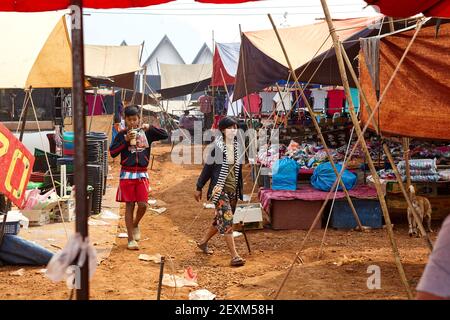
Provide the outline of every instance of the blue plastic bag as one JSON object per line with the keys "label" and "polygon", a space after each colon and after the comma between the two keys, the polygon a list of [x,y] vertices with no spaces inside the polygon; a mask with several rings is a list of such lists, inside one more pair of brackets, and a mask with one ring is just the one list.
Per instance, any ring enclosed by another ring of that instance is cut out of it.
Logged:
{"label": "blue plastic bag", "polygon": [[280,160],[277,160],[273,165],[272,170],[273,174],[272,179],[272,190],[297,190],[297,177],[299,168],[298,163],[294,160],[290,158],[284,158]]}
{"label": "blue plastic bag", "polygon": [[[329,161],[320,165],[315,169],[313,174],[311,178],[311,183],[314,188],[319,190],[326,191],[330,191],[337,177]],[[357,182],[357,176],[346,169],[343,174],[341,179],[348,191],[350,190],[355,186]],[[336,164],[337,171],[340,172],[342,168],[341,164]],[[340,184],[338,190],[341,191],[343,190]]]}

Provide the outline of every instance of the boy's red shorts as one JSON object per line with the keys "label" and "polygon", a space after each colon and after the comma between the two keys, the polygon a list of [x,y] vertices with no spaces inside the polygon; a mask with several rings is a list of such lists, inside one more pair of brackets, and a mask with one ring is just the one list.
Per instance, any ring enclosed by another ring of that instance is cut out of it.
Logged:
{"label": "boy's red shorts", "polygon": [[116,200],[118,202],[143,202],[147,203],[148,199],[149,185],[149,180],[146,178],[141,178],[137,179],[120,179],[119,186],[117,191]]}

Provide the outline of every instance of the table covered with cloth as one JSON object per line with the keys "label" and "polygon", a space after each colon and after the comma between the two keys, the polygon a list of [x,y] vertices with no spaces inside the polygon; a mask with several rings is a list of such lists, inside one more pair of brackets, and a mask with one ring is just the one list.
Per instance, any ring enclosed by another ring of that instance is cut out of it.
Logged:
{"label": "table covered with cloth", "polygon": [[[276,190],[261,188],[258,194],[259,199],[264,211],[269,212],[272,199],[273,200],[293,200],[316,201],[326,200],[328,192],[321,191],[314,188],[310,185],[302,185],[300,189],[294,191]],[[361,199],[377,199],[377,193],[374,187],[366,185],[359,185],[349,191],[349,195],[354,198]],[[336,199],[340,199],[345,198],[345,193],[339,190],[336,194]],[[334,191],[329,198],[333,199]]]}

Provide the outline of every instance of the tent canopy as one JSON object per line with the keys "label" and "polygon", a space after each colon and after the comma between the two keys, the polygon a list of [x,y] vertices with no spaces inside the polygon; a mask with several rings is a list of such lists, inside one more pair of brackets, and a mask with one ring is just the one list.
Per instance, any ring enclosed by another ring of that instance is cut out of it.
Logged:
{"label": "tent canopy", "polygon": [[85,75],[97,78],[104,78],[135,72],[141,69],[140,66],[140,56],[142,45],[126,46],[113,46],[91,45],[84,45],[85,63]]}
{"label": "tent canopy", "polygon": [[[293,67],[299,76],[300,81],[308,82],[312,78],[312,83],[316,83],[332,85],[342,85],[332,41],[326,20],[309,25],[280,29],[278,29]],[[248,92],[258,92],[282,79],[287,80],[289,73],[288,64],[274,31],[270,29],[243,33],[241,49],[242,51],[237,73],[234,99],[240,99],[246,95],[244,83],[244,71],[246,75]],[[361,37],[366,37],[374,34],[378,34],[380,25],[376,23],[383,17],[379,15],[371,17],[357,18],[333,21],[340,40],[344,42],[344,46],[351,60],[359,54],[359,44],[357,40]],[[320,63],[324,59],[318,71],[314,74],[315,69]],[[245,67],[242,58],[246,62]]]}
{"label": "tent canopy", "polygon": [[215,52],[213,60],[213,71],[211,85],[214,86],[224,86],[224,78],[226,85],[234,85],[238,66],[240,49],[240,43],[217,43]]}
{"label": "tent canopy", "polygon": [[[0,3],[0,11],[32,12],[61,10],[67,8],[72,4],[70,0],[19,0],[21,1],[13,0],[2,0]],[[99,9],[118,8],[143,7],[171,2],[172,0],[83,0],[83,7]]]}
{"label": "tent canopy", "polygon": [[[450,79],[447,74],[450,69],[450,59],[445,59],[450,51],[450,24],[441,24],[437,38],[434,25],[424,26],[420,31],[391,86],[385,96],[379,109],[379,115],[375,114],[374,120],[380,119],[379,126],[383,134],[432,139],[441,139],[450,140],[450,109],[448,105],[450,98]],[[411,30],[381,37],[379,47],[379,79],[381,93],[383,91],[415,31]],[[362,87],[368,98],[373,109],[377,100],[373,82],[369,73],[365,56],[362,50],[359,57],[360,63],[360,79]],[[367,122],[368,114],[366,109],[362,108],[361,118],[363,122]]]}
{"label": "tent canopy", "polygon": [[194,93],[204,90],[209,84],[211,80],[212,68],[212,64],[159,64],[161,76],[161,89],[159,91],[164,99],[172,98]]}
{"label": "tent canopy", "polygon": [[413,16],[417,14],[422,13],[426,16],[433,17],[450,18],[450,0],[398,0],[394,1],[390,0],[365,0],[365,2],[369,4],[377,7],[384,15],[394,17],[408,17]]}
{"label": "tent canopy", "polygon": [[34,13],[0,13],[0,36],[0,88],[39,88],[72,87],[72,67],[70,41],[68,36],[65,18],[65,10],[56,12]]}

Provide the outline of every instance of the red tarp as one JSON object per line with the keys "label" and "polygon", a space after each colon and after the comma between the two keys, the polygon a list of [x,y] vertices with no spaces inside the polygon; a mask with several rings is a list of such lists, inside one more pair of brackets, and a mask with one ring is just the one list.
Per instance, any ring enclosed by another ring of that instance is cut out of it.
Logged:
{"label": "red tarp", "polygon": [[241,3],[250,2],[263,1],[261,0],[196,0],[196,2],[206,3],[221,4],[234,4]]}
{"label": "red tarp", "polygon": [[396,17],[408,17],[413,16],[417,14],[422,13],[426,16],[433,17],[450,18],[450,0],[379,0],[366,0],[364,1],[370,5],[376,6],[379,8],[380,12],[387,16]]}
{"label": "red tarp", "polygon": [[[71,0],[0,0],[0,11],[32,12],[46,11],[50,11],[66,9],[71,5]],[[83,0],[83,7],[88,8],[102,9],[115,8],[120,8],[143,7],[171,2],[175,0]],[[251,1],[239,0],[216,1],[212,0],[195,0],[198,2],[223,4],[240,3],[249,2]]]}
{"label": "red tarp", "polygon": [[[379,126],[384,135],[389,135],[433,139],[450,140],[450,80],[449,76],[450,64],[449,54],[450,50],[450,24],[442,24],[438,36],[434,26],[423,27],[420,31],[384,98],[379,109],[380,113],[375,115],[374,119],[380,122]],[[415,31],[415,29],[383,37],[380,41],[379,76],[381,93],[383,91]],[[376,105],[376,93],[366,63],[364,54],[361,52],[359,56],[360,66],[360,79],[362,87],[372,108]],[[361,118],[365,124],[368,118],[367,108],[362,108]]]}
{"label": "red tarp", "polygon": [[[228,44],[216,44],[216,47],[213,59],[213,71],[211,83],[212,86],[224,86],[224,79],[226,85],[234,85],[237,66],[239,58],[239,51],[240,43],[230,43]],[[224,61],[221,56],[221,52],[226,55],[225,60],[228,65],[226,67]],[[228,73],[227,70],[235,70],[234,73]],[[227,52],[222,52],[225,50]]]}
{"label": "red tarp", "polygon": [[[0,3],[0,11],[34,12],[45,11],[50,11],[66,9],[71,5],[71,0],[2,0]],[[113,8],[143,7],[171,2],[172,0],[83,0],[83,7],[88,8],[102,9]]]}

